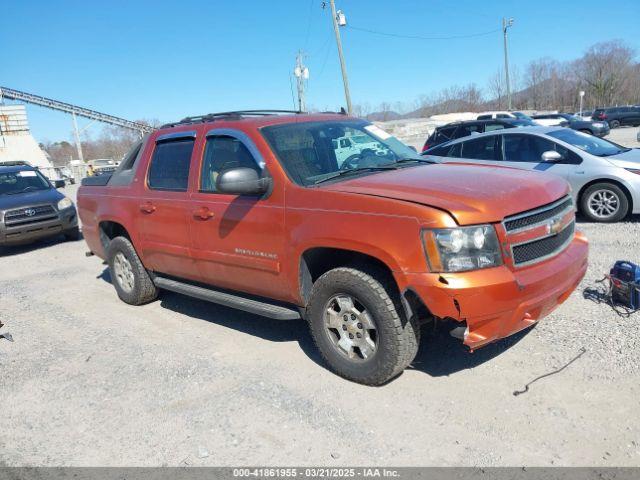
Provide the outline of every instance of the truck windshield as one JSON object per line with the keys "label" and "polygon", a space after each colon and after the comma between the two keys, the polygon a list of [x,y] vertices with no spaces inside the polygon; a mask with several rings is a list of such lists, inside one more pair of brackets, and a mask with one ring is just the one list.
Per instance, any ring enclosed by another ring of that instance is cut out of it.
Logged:
{"label": "truck windshield", "polygon": [[603,157],[610,156],[629,151],[630,149],[606,140],[590,135],[568,129],[560,129],[548,133],[549,136],[556,138],[582,150],[590,154]]}
{"label": "truck windshield", "polygon": [[[355,173],[370,173],[385,170],[377,167],[409,166],[414,159],[416,163],[425,161],[415,151],[375,125],[362,121],[321,121],[269,126],[262,129],[262,133],[292,180],[301,185],[312,185],[329,178],[342,179],[335,173],[351,170]],[[353,178],[352,174],[343,178]]]}
{"label": "truck windshield", "polygon": [[0,173],[0,195],[9,195],[41,190],[46,190],[51,188],[51,186],[47,180],[38,172],[34,170],[25,170],[21,171],[7,172]]}

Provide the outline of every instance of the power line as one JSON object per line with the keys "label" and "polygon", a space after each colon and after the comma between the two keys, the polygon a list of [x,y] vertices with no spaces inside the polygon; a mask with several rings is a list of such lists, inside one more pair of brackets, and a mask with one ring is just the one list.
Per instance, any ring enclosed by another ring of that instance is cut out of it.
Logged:
{"label": "power line", "polygon": [[314,0],[310,0],[308,19],[306,34],[304,46],[305,50],[307,48],[310,34],[312,19],[313,6]]}
{"label": "power line", "polygon": [[500,28],[484,32],[470,34],[447,36],[431,36],[431,37],[415,35],[408,35],[385,32],[369,29],[359,27],[355,27],[351,25],[346,25],[346,28],[353,30],[391,37],[399,38],[423,40],[447,40],[467,38],[471,38],[489,35],[500,31]]}

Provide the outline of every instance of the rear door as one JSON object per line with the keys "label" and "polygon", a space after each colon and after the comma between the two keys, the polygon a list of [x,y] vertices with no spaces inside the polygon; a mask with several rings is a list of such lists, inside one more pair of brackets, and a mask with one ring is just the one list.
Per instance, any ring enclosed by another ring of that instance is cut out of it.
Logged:
{"label": "rear door", "polygon": [[179,277],[195,279],[195,266],[190,254],[190,237],[187,218],[191,210],[189,205],[188,190],[189,178],[196,134],[195,130],[158,136],[156,140],[151,157],[135,214],[141,241],[140,246],[146,267],[151,270]]}
{"label": "rear door", "polygon": [[[571,157],[572,152],[560,145],[546,138],[537,135],[521,133],[515,133],[511,134],[505,133],[502,136],[502,145],[503,165],[534,171],[548,172],[562,177],[568,180],[570,172],[569,165],[566,161]],[[558,162],[546,162],[542,161],[542,154],[547,151],[556,151],[562,155],[565,160]]]}
{"label": "rear door", "polygon": [[462,142],[458,148],[452,148],[447,156],[456,156],[470,162],[491,165],[498,165],[502,164],[500,150],[500,135],[485,135]]}
{"label": "rear door", "polygon": [[188,217],[192,240],[192,255],[197,261],[197,267],[202,281],[219,287],[246,292],[273,298],[282,298],[282,292],[288,291],[281,266],[285,258],[284,187],[282,183],[274,182],[273,190],[264,196],[232,195],[216,191],[216,179],[221,172],[228,169],[242,167],[255,169],[262,176],[269,175],[265,161],[255,143],[246,133],[236,129],[218,128],[208,132],[198,174],[197,189],[191,194],[192,204]]}

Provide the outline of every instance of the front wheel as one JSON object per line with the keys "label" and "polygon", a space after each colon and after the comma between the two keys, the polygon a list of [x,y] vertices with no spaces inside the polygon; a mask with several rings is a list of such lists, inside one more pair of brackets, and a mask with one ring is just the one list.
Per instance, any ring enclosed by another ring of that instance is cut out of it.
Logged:
{"label": "front wheel", "polygon": [[133,305],[141,305],[149,302],[155,299],[158,295],[158,291],[148,273],[139,258],[132,244],[127,238],[120,236],[111,240],[107,249],[107,259],[112,282],[120,299],[126,303]]}
{"label": "front wheel", "polygon": [[620,122],[617,120],[611,120],[613,121],[609,122],[609,125],[611,129],[619,128],[620,126]]}
{"label": "front wheel", "polygon": [[627,216],[629,209],[629,202],[627,197],[620,187],[611,183],[603,182],[592,185],[586,189],[581,198],[581,210],[584,215],[594,222],[608,223],[620,221]]}
{"label": "front wheel", "polygon": [[414,359],[418,349],[420,334],[419,327],[415,322],[406,319],[391,287],[382,275],[373,275],[358,269],[340,267],[325,273],[315,282],[307,310],[307,317],[313,339],[323,358],[333,372],[352,381],[369,385],[380,385],[402,372]]}

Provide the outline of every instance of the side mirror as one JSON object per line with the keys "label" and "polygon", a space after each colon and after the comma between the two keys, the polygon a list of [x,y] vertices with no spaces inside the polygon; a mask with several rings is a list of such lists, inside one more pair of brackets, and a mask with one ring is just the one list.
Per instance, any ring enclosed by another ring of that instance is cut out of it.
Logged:
{"label": "side mirror", "polygon": [[54,183],[54,188],[58,189],[66,187],[65,186],[65,181],[63,180],[55,180]]}
{"label": "side mirror", "polygon": [[551,151],[545,151],[541,156],[542,161],[544,162],[555,163],[561,161],[564,157],[558,152],[553,150]]}
{"label": "side mirror", "polygon": [[409,145],[408,147],[413,150],[413,151],[417,153],[417,150],[415,146]]}
{"label": "side mirror", "polygon": [[258,174],[254,169],[244,167],[240,167],[224,171],[216,178],[216,190],[221,193],[240,195],[261,195],[267,192],[271,186],[272,182],[272,178],[260,178]]}

